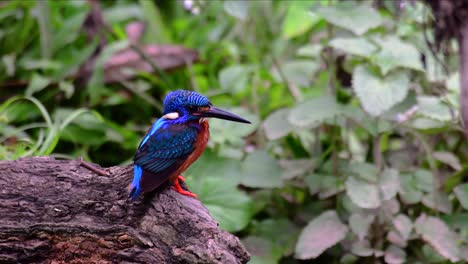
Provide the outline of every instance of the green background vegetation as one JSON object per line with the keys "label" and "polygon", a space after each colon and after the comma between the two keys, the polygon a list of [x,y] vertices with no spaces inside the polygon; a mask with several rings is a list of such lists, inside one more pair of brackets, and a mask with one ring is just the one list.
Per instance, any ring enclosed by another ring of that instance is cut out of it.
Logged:
{"label": "green background vegetation", "polygon": [[[252,254],[252,263],[361,263],[378,261],[388,263],[436,263],[468,261],[468,185],[466,181],[468,149],[459,120],[459,82],[456,44],[449,46],[447,54],[434,53],[431,48],[432,34],[426,25],[431,19],[430,12],[419,1],[398,6],[392,1],[195,1],[190,12],[178,1],[102,1],[101,6],[106,29],[89,41],[81,27],[91,7],[86,1],[16,1],[0,2],[0,159],[15,159],[26,156],[45,155],[73,159],[79,157],[106,166],[130,163],[139,141],[153,121],[161,115],[161,102],[167,92],[176,89],[191,89],[208,96],[214,105],[228,109],[252,121],[252,126],[211,120],[211,137],[207,151],[185,174],[191,191],[195,192],[223,228],[239,236]],[[143,20],[147,26],[142,43],[179,45],[198,50],[201,61],[174,71],[154,73],[136,72],[134,78],[105,84],[104,63],[117,51],[130,45],[125,30],[127,23]],[[106,39],[90,73],[80,80],[72,78],[82,64],[87,62],[103,39]]]}

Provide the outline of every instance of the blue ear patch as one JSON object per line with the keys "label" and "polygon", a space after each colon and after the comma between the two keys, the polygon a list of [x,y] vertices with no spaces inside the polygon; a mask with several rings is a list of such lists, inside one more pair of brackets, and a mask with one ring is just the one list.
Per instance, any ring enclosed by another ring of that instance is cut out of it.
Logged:
{"label": "blue ear patch", "polygon": [[132,201],[136,199],[140,193],[141,192],[140,185],[140,181],[142,174],[142,169],[140,166],[136,165],[134,165],[134,176],[133,180],[131,184],[131,191],[129,195],[130,198],[131,196]]}

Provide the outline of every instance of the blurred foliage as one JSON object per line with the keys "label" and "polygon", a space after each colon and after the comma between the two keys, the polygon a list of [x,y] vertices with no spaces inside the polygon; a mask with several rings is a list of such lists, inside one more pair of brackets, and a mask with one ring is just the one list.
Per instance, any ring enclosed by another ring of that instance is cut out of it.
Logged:
{"label": "blurred foliage", "polygon": [[[432,33],[424,26],[430,19],[429,10],[417,1],[367,1],[138,1],[120,0],[101,3],[102,16],[107,26],[90,40],[81,27],[92,7],[86,1],[29,1],[13,0],[0,3],[0,140],[0,159],[12,159],[34,155],[50,155],[63,158],[84,158],[107,166],[129,163],[140,140],[152,121],[159,116],[162,99],[168,91],[181,88],[194,90],[208,96],[215,105],[229,109],[252,121],[250,126],[212,119],[212,136],[206,153],[186,173],[191,190],[197,194],[223,228],[238,235],[253,255],[251,263],[322,263],[360,263],[364,261],[386,263],[435,263],[468,261],[468,189],[465,176],[468,170],[468,149],[459,120],[459,96],[457,46],[453,45],[451,54],[434,54],[431,50]],[[156,73],[138,72],[133,79],[106,83],[103,68],[106,61],[117,51],[130,45],[125,26],[134,21],[144,21],[147,26],[142,41],[146,43],[173,43],[198,50],[202,62],[173,71]],[[92,70],[86,78],[76,78],[81,66],[88,62],[97,49],[101,50]]]}

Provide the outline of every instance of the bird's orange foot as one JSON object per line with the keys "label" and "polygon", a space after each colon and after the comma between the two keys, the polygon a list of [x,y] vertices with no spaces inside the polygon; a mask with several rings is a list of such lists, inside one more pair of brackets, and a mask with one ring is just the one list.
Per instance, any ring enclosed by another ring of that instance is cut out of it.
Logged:
{"label": "bird's orange foot", "polygon": [[192,197],[197,198],[197,195],[189,191],[184,190],[181,186],[180,183],[180,181],[184,182],[186,180],[183,178],[184,177],[180,175],[174,180],[173,185],[174,189],[179,193],[184,195]]}

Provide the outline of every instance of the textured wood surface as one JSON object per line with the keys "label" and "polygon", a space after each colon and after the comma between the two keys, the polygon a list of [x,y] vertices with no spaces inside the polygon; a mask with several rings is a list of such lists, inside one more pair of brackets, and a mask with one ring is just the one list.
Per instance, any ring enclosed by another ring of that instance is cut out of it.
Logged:
{"label": "textured wood surface", "polygon": [[37,157],[8,161],[0,161],[0,263],[224,263],[246,263],[249,259],[249,255],[238,239],[229,233],[220,229],[203,205],[196,199],[179,194],[164,185],[160,190],[133,203],[128,200],[126,188],[132,177],[132,167],[113,167],[104,169],[109,175],[99,175],[81,165],[80,161],[57,160],[47,157]]}

